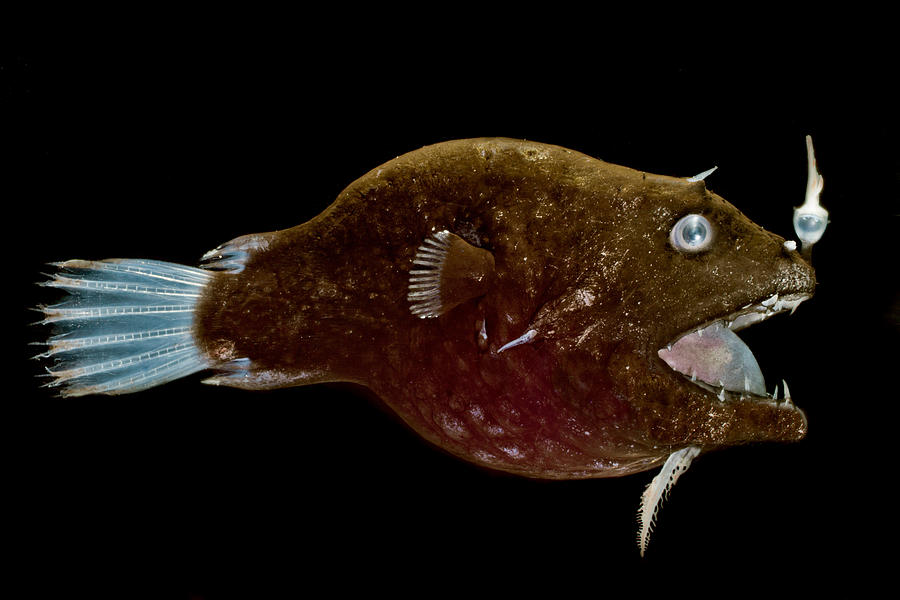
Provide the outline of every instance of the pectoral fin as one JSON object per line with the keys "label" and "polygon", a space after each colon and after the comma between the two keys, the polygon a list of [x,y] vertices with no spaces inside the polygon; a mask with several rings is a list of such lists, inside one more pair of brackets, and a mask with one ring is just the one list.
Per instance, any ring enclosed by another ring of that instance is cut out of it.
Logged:
{"label": "pectoral fin", "polygon": [[433,234],[423,242],[412,261],[415,266],[410,272],[408,300],[412,314],[422,318],[434,318],[469,300],[483,295],[489,290],[494,278],[495,267],[493,257],[489,251],[473,246],[455,234],[445,230]]}

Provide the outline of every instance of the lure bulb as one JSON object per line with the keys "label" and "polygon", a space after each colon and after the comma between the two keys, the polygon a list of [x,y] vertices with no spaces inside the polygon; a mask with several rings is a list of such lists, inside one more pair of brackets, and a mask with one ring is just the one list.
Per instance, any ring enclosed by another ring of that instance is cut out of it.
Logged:
{"label": "lure bulb", "polygon": [[801,243],[801,252],[807,260],[811,255],[812,246],[820,240],[828,224],[828,211],[820,205],[819,198],[824,185],[824,180],[817,170],[812,140],[811,136],[807,135],[806,140],[808,159],[808,179],[804,204],[794,209],[793,222],[794,229]]}

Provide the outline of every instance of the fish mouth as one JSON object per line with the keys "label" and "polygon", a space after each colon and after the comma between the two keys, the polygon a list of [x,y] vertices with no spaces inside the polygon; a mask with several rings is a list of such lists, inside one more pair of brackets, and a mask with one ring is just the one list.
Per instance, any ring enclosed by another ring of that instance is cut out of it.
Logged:
{"label": "fish mouth", "polygon": [[786,384],[783,380],[783,395],[780,399],[777,384],[772,394],[767,393],[765,380],[756,358],[748,346],[735,332],[768,319],[778,314],[791,313],[804,301],[812,297],[809,293],[796,292],[783,295],[776,293],[754,304],[749,304],[730,314],[692,328],[680,334],[672,341],[658,351],[659,357],[673,370],[716,397],[721,402],[732,400],[755,400],[779,404],[786,408],[795,409]]}

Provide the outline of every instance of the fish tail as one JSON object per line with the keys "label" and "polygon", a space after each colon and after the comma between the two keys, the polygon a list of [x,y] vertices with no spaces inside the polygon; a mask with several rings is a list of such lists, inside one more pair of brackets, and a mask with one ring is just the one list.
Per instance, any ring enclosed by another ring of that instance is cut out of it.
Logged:
{"label": "fish tail", "polygon": [[123,394],[144,390],[207,368],[210,362],[195,343],[193,331],[194,314],[199,298],[213,273],[196,268],[152,260],[110,259],[98,261],[72,260],[51,264],[57,271],[39,285],[64,290],[67,294],[59,304],[38,307],[45,317],[40,323],[53,327],[52,335],[44,342],[37,342],[48,347],[34,358],[52,360],[53,365],[46,368],[47,387],[58,388],[61,396],[78,396],[90,394]]}

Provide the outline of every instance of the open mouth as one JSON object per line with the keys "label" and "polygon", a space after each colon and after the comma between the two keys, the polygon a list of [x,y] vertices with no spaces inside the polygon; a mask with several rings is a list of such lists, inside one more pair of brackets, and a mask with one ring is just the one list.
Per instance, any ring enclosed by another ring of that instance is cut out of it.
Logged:
{"label": "open mouth", "polygon": [[794,311],[800,303],[809,298],[810,294],[796,293],[781,296],[777,293],[757,304],[748,305],[731,314],[694,328],[684,333],[658,352],[659,357],[674,370],[683,375],[695,384],[712,393],[721,401],[732,399],[753,399],[783,402],[786,406],[793,407],[785,381],[781,399],[777,384],[772,393],[767,393],[765,380],[757,360],[749,348],[734,332],[767,319],[777,314]]}

